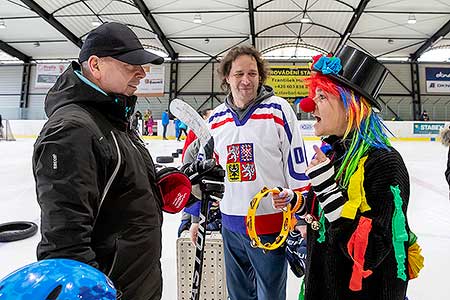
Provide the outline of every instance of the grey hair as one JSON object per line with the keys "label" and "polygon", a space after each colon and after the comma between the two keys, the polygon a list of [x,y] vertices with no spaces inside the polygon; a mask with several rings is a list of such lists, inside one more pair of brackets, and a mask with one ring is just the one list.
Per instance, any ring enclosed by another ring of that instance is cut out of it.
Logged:
{"label": "grey hair", "polygon": [[443,129],[440,133],[441,141],[443,145],[448,146],[450,146],[450,127]]}

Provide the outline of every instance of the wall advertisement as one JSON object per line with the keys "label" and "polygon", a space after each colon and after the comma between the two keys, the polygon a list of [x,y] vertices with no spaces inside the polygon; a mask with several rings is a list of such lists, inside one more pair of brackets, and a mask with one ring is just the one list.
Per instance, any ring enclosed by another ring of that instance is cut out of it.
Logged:
{"label": "wall advertisement", "polygon": [[35,88],[51,88],[54,84],[60,75],[64,72],[68,65],[69,64],[37,64],[36,69],[36,73]]}
{"label": "wall advertisement", "polygon": [[308,95],[308,90],[303,81],[303,79],[310,75],[310,71],[308,67],[304,66],[270,66],[270,73],[268,78],[266,84],[274,88],[275,95],[287,99],[294,99],[300,97],[304,97]]}
{"label": "wall advertisement", "polygon": [[414,134],[425,135],[433,134],[434,135],[438,135],[443,128],[445,127],[445,123],[429,122],[414,122],[413,128],[413,132]]}
{"label": "wall advertisement", "polygon": [[425,67],[426,75],[426,86],[427,92],[432,93],[450,93],[450,68],[433,68]]}
{"label": "wall advertisement", "polygon": [[160,97],[164,95],[164,65],[147,65],[143,66],[146,74],[145,78],[141,79],[140,83],[137,88],[135,95],[143,97]]}

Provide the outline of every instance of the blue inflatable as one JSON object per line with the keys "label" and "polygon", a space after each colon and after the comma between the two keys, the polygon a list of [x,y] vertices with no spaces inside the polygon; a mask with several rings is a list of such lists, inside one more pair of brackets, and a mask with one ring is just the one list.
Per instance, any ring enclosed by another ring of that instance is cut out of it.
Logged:
{"label": "blue inflatable", "polygon": [[117,300],[116,291],[112,283],[107,276],[98,270],[86,264],[72,260],[66,259],[49,259],[36,262],[23,267],[15,271],[4,278],[0,282],[0,300],[105,300]]}

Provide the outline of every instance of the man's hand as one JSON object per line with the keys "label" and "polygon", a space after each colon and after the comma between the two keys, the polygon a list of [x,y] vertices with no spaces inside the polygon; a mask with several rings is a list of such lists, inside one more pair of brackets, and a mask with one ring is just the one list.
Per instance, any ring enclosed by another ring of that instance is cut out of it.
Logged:
{"label": "man's hand", "polygon": [[195,248],[196,244],[198,233],[199,227],[199,223],[192,223],[189,230],[191,242]]}
{"label": "man's hand", "polygon": [[202,197],[202,193],[206,193],[208,200],[213,201],[219,201],[223,198],[224,188],[224,182],[225,172],[221,166],[217,164],[214,159],[210,159],[203,161],[195,161],[182,167],[181,170],[183,172],[188,176],[191,182],[192,186],[192,193],[196,198],[201,199]]}

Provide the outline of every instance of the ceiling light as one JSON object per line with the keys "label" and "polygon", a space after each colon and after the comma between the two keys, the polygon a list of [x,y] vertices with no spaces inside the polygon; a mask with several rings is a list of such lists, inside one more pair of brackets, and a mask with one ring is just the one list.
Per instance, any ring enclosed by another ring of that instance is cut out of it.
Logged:
{"label": "ceiling light", "polygon": [[389,39],[387,40],[388,44],[394,44],[394,40],[393,39]]}
{"label": "ceiling light", "polygon": [[41,42],[37,41],[33,43],[34,47],[40,47],[40,43]]}
{"label": "ceiling light", "polygon": [[209,38],[205,38],[204,41],[205,44],[208,44],[210,42]]}
{"label": "ceiling light", "polygon": [[407,23],[410,24],[416,24],[417,20],[416,22],[416,18],[414,14],[410,14],[408,18],[408,19]]}
{"label": "ceiling light", "polygon": [[93,27],[95,28],[101,25],[102,23],[97,18],[93,18],[91,22],[92,26]]}
{"label": "ceiling light", "polygon": [[305,16],[299,21],[302,23],[311,23],[311,20],[306,16]]}
{"label": "ceiling light", "polygon": [[196,14],[194,17],[193,22],[197,24],[203,23],[202,22],[202,18],[200,14]]}
{"label": "ceiling light", "polygon": [[7,26],[4,20],[0,20],[0,29],[6,29],[7,27]]}

